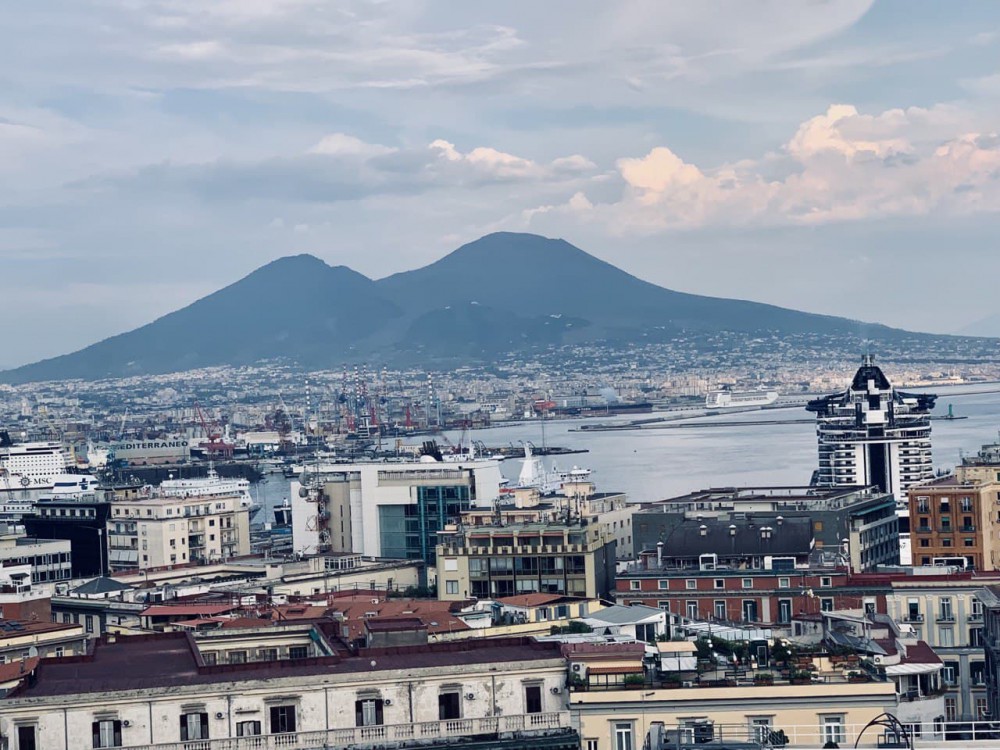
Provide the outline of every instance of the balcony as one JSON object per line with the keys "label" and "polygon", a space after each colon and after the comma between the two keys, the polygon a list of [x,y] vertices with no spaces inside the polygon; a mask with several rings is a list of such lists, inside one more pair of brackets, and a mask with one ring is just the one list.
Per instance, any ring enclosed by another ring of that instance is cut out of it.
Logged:
{"label": "balcony", "polygon": [[158,750],[258,750],[342,748],[378,748],[387,750],[418,745],[423,748],[459,748],[478,738],[492,738],[491,747],[511,749],[528,747],[551,748],[578,748],[580,739],[571,726],[569,711],[559,712],[448,720],[407,724],[386,725],[252,736],[235,738],[134,745],[125,746],[124,750],[151,748]]}
{"label": "balcony", "polygon": [[915,622],[919,623],[924,621],[924,616],[920,613],[909,613],[902,616],[902,621],[905,622],[911,623]]}

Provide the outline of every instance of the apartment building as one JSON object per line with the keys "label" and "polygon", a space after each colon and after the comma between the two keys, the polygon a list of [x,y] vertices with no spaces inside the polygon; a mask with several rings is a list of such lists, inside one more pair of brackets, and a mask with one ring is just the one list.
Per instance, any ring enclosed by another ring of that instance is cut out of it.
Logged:
{"label": "apartment building", "polygon": [[152,497],[139,500],[115,502],[106,525],[110,566],[115,572],[145,569],[199,562],[209,562],[249,554],[249,511],[241,505],[239,496],[234,496]]}
{"label": "apartment building", "polygon": [[616,554],[614,534],[606,524],[581,521],[569,523],[535,523],[465,528],[451,526],[442,531],[437,549],[438,567],[438,598],[445,600],[499,598],[536,592],[594,598],[607,598],[614,588]]}
{"label": "apartment building", "polygon": [[1000,576],[983,577],[970,573],[934,574],[926,568],[923,575],[914,568],[915,575],[892,575],[891,590],[886,596],[886,613],[897,622],[909,626],[913,638],[925,641],[943,661],[941,677],[945,690],[944,709],[946,721],[968,721],[981,720],[987,716],[988,706],[986,667],[983,635],[984,611],[982,602],[976,594],[986,585],[1000,584]]}
{"label": "apartment building", "polygon": [[42,663],[0,705],[0,733],[10,739],[10,750],[73,750],[80,747],[196,748],[207,750],[239,747],[377,747],[388,750],[418,743],[432,750],[455,750],[473,745],[484,750],[510,750],[527,747],[555,750],[577,750],[581,744],[566,709],[566,666],[558,645],[512,639],[351,650],[337,638],[333,622],[315,622],[298,625],[212,633],[206,636],[179,633],[100,640],[86,657]]}
{"label": "apartment building", "polygon": [[68,580],[72,577],[72,558],[70,541],[61,539],[42,539],[26,536],[21,528],[0,524],[0,566],[13,566],[24,565],[29,566],[32,579],[35,583],[44,583]]}
{"label": "apartment building", "polygon": [[832,563],[849,563],[853,572],[873,571],[878,565],[899,565],[899,527],[893,495],[868,487],[835,487],[787,486],[779,487],[711,488],[644,505],[632,517],[636,551],[641,553],[657,550],[664,559],[686,557],[685,565],[695,565],[700,554],[715,553],[732,558],[735,544],[740,549],[748,568],[763,569],[765,557],[792,556],[812,552],[814,560]]}

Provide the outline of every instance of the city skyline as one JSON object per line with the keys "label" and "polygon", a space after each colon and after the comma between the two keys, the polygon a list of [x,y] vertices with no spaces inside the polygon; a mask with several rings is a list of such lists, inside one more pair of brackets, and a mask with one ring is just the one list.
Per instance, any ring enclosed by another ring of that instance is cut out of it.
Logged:
{"label": "city skyline", "polygon": [[[23,312],[8,333],[0,365],[11,366],[77,349],[183,306],[277,257],[305,252],[376,278],[422,265],[491,230],[515,230],[561,237],[641,278],[680,291],[753,300],[931,332],[952,333],[994,313],[990,282],[1000,266],[992,251],[998,191],[997,71],[1000,13],[988,5],[841,3],[795,7],[771,3],[661,7],[657,4],[479,7],[445,3],[320,5],[288,0],[218,3],[62,3],[52,0],[6,11],[0,35],[7,87],[0,97],[0,247],[9,309]],[[932,282],[939,306],[913,293]]]}

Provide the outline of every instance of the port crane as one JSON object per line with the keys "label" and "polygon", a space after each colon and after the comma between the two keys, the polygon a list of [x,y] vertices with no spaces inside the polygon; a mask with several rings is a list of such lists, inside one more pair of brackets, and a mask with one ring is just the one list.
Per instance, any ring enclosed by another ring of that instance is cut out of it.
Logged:
{"label": "port crane", "polygon": [[195,407],[204,433],[208,439],[208,443],[203,444],[206,454],[211,458],[232,458],[235,446],[222,440],[222,432],[214,432],[210,430],[199,402],[195,399]]}

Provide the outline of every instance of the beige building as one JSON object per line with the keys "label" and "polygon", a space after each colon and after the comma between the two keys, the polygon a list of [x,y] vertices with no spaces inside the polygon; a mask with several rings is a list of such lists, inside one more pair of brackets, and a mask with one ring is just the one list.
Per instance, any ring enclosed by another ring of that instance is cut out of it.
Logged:
{"label": "beige building", "polygon": [[560,594],[588,598],[609,598],[614,587],[615,569],[615,538],[608,524],[586,524],[578,521],[569,524],[545,522],[465,528],[448,527],[438,534],[442,542],[437,548],[438,598],[443,600],[494,599],[530,593]]}
{"label": "beige building", "polygon": [[242,507],[239,496],[159,497],[114,503],[106,527],[108,542],[108,558],[112,571],[119,572],[137,569],[141,570],[197,562],[211,562],[248,554],[250,550],[248,509]]}
{"label": "beige building", "polygon": [[[683,745],[701,741],[696,733],[711,731],[713,738],[725,737],[734,742],[762,741],[767,733],[784,732],[789,747],[822,748],[828,741],[850,748],[866,724],[881,713],[894,711],[898,702],[893,682],[855,684],[830,682],[823,684],[629,690],[599,690],[570,693],[570,709],[578,723],[584,750],[617,750],[642,748],[649,735],[663,739],[659,747],[676,747],[678,731]],[[860,746],[875,747],[881,729],[874,727],[863,736]]]}

